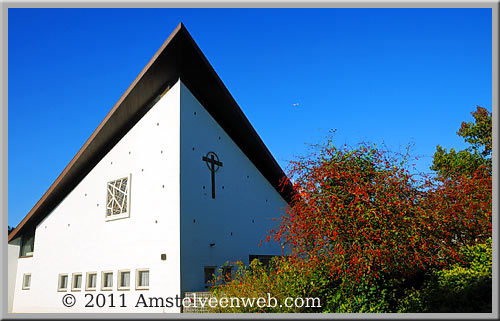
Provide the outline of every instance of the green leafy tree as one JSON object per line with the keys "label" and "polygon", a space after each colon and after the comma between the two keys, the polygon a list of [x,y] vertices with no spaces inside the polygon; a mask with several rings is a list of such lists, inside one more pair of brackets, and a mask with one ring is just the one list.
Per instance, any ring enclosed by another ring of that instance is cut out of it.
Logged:
{"label": "green leafy tree", "polygon": [[491,174],[492,131],[492,113],[483,107],[477,106],[477,110],[471,113],[474,118],[474,122],[463,122],[457,134],[464,138],[465,142],[469,143],[471,146],[465,150],[456,152],[452,147],[449,152],[438,144],[434,157],[433,163],[430,169],[435,171],[441,176],[446,178],[455,177],[458,175],[470,175],[478,169],[482,167]]}
{"label": "green leafy tree", "polygon": [[491,313],[492,309],[492,255],[491,238],[482,243],[474,245],[465,246],[461,248],[461,253],[464,258],[464,262],[455,264],[448,268],[440,270],[434,270],[430,272],[430,276],[421,288],[408,290],[405,294],[404,298],[399,299],[397,312],[414,313],[432,312],[437,313],[455,313],[459,312],[466,313]]}

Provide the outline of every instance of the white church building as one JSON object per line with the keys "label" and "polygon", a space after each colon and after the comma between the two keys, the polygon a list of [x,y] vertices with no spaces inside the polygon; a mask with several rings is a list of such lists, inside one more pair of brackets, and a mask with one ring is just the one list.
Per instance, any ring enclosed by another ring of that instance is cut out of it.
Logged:
{"label": "white church building", "polygon": [[231,273],[231,262],[241,260],[246,263],[253,258],[265,259],[282,253],[280,245],[272,242],[260,242],[276,224],[272,219],[280,217],[291,196],[291,189],[281,189],[280,182],[285,175],[184,26],[180,24],[156,53],[55,181],[27,215],[8,237],[8,283],[9,312],[17,313],[30,312],[180,312],[178,305],[146,307],[138,302],[140,297],[182,298],[186,292],[208,291],[211,276],[224,266],[225,273]]}

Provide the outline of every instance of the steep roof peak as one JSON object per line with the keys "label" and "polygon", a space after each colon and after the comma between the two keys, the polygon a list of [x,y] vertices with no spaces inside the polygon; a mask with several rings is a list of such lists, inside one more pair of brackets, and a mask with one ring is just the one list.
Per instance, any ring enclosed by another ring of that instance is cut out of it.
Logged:
{"label": "steep roof peak", "polygon": [[197,99],[280,194],[289,202],[293,192],[290,186],[282,190],[279,182],[286,176],[256,132],[187,30],[181,21],[110,111],[74,157],[41,198],[21,222],[8,236],[9,241],[22,234],[24,230],[35,226],[53,210],[111,149],[149,110],[161,97],[171,87],[180,79]]}

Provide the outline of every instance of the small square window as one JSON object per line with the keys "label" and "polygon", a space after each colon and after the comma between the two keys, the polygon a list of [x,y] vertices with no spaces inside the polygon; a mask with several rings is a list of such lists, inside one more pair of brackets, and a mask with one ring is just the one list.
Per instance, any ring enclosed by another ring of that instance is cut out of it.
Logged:
{"label": "small square window", "polygon": [[96,290],[97,278],[97,273],[95,272],[88,272],[86,276],[86,290],[89,291],[94,291]]}
{"label": "small square window", "polygon": [[67,291],[68,283],[68,274],[59,274],[58,285],[58,291]]}
{"label": "small square window", "polygon": [[130,270],[122,270],[118,271],[118,290],[129,290],[130,288]]}
{"label": "small square window", "polygon": [[139,290],[145,289],[149,289],[149,269],[137,269],[136,272],[136,289]]}
{"label": "small square window", "polygon": [[215,277],[214,278],[216,267],[210,266],[205,266],[204,269],[204,280],[205,284],[211,284]]}
{"label": "small square window", "polygon": [[23,275],[23,280],[22,289],[25,290],[29,290],[30,288],[31,278],[31,274],[28,273]]}
{"label": "small square window", "polygon": [[107,182],[107,186],[106,209],[106,220],[111,220],[129,217],[130,210],[129,206],[130,202],[130,183],[131,175]]}
{"label": "small square window", "polygon": [[102,274],[102,285],[101,289],[104,290],[112,290],[113,284],[113,272],[111,271],[103,271]]}
{"label": "small square window", "polygon": [[72,276],[72,291],[81,291],[82,283],[82,273],[73,273]]}

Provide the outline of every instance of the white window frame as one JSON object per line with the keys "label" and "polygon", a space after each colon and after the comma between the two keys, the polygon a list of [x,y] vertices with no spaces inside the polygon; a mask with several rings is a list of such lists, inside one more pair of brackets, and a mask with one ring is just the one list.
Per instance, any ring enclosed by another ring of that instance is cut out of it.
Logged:
{"label": "white window frame", "polygon": [[[146,268],[142,268],[140,269],[136,269],[136,290],[147,290],[149,289],[149,285],[151,282],[150,275],[151,277],[150,271],[151,270]],[[140,272],[148,272],[148,285],[146,286],[140,285]]]}
{"label": "white window frame", "polygon": [[[30,290],[31,282],[31,273],[25,273],[24,275],[23,273],[22,286],[22,290]],[[30,284],[26,285],[26,280],[28,276],[29,278],[29,283]]]}
{"label": "white window frame", "polygon": [[[71,284],[71,291],[74,292],[78,292],[82,290],[83,283],[84,281],[83,277],[83,273],[77,272],[76,273],[72,273]],[[78,276],[82,277],[81,278],[80,282],[80,286],[79,288],[75,287],[75,278]]]}
{"label": "white window frame", "polygon": [[[97,272],[87,272],[86,274],[85,287],[86,291],[96,291],[97,287]],[[95,276],[95,285],[94,287],[90,287],[89,285],[90,277],[88,276],[93,275]]]}
{"label": "white window frame", "polygon": [[[58,275],[58,292],[66,292],[68,289],[68,285],[69,277],[67,273],[63,273]],[[62,281],[61,283],[63,277],[66,277],[66,286],[67,287],[63,288],[61,286]]]}
{"label": "white window frame", "polygon": [[[114,274],[112,270],[107,270],[109,271],[102,271],[101,276],[101,290],[104,291],[108,291],[113,290],[113,274]],[[109,287],[105,286],[106,282],[105,284],[106,279],[105,276],[107,274],[111,274],[111,287]]]}
{"label": "white window frame", "polygon": [[[105,221],[111,221],[130,217],[130,213],[131,185],[131,173],[126,173],[128,174],[118,175],[114,175],[113,177],[109,177],[106,181],[105,200],[104,213]],[[123,213],[109,216],[107,215],[108,203],[108,184],[114,181],[122,179],[127,177],[127,211]]]}
{"label": "white window frame", "polygon": [[[120,290],[130,290],[131,279],[131,275],[130,270],[118,270],[117,277],[117,289]],[[129,273],[129,285],[127,286],[122,286],[121,282],[122,278],[123,277],[121,277],[123,273]]]}

